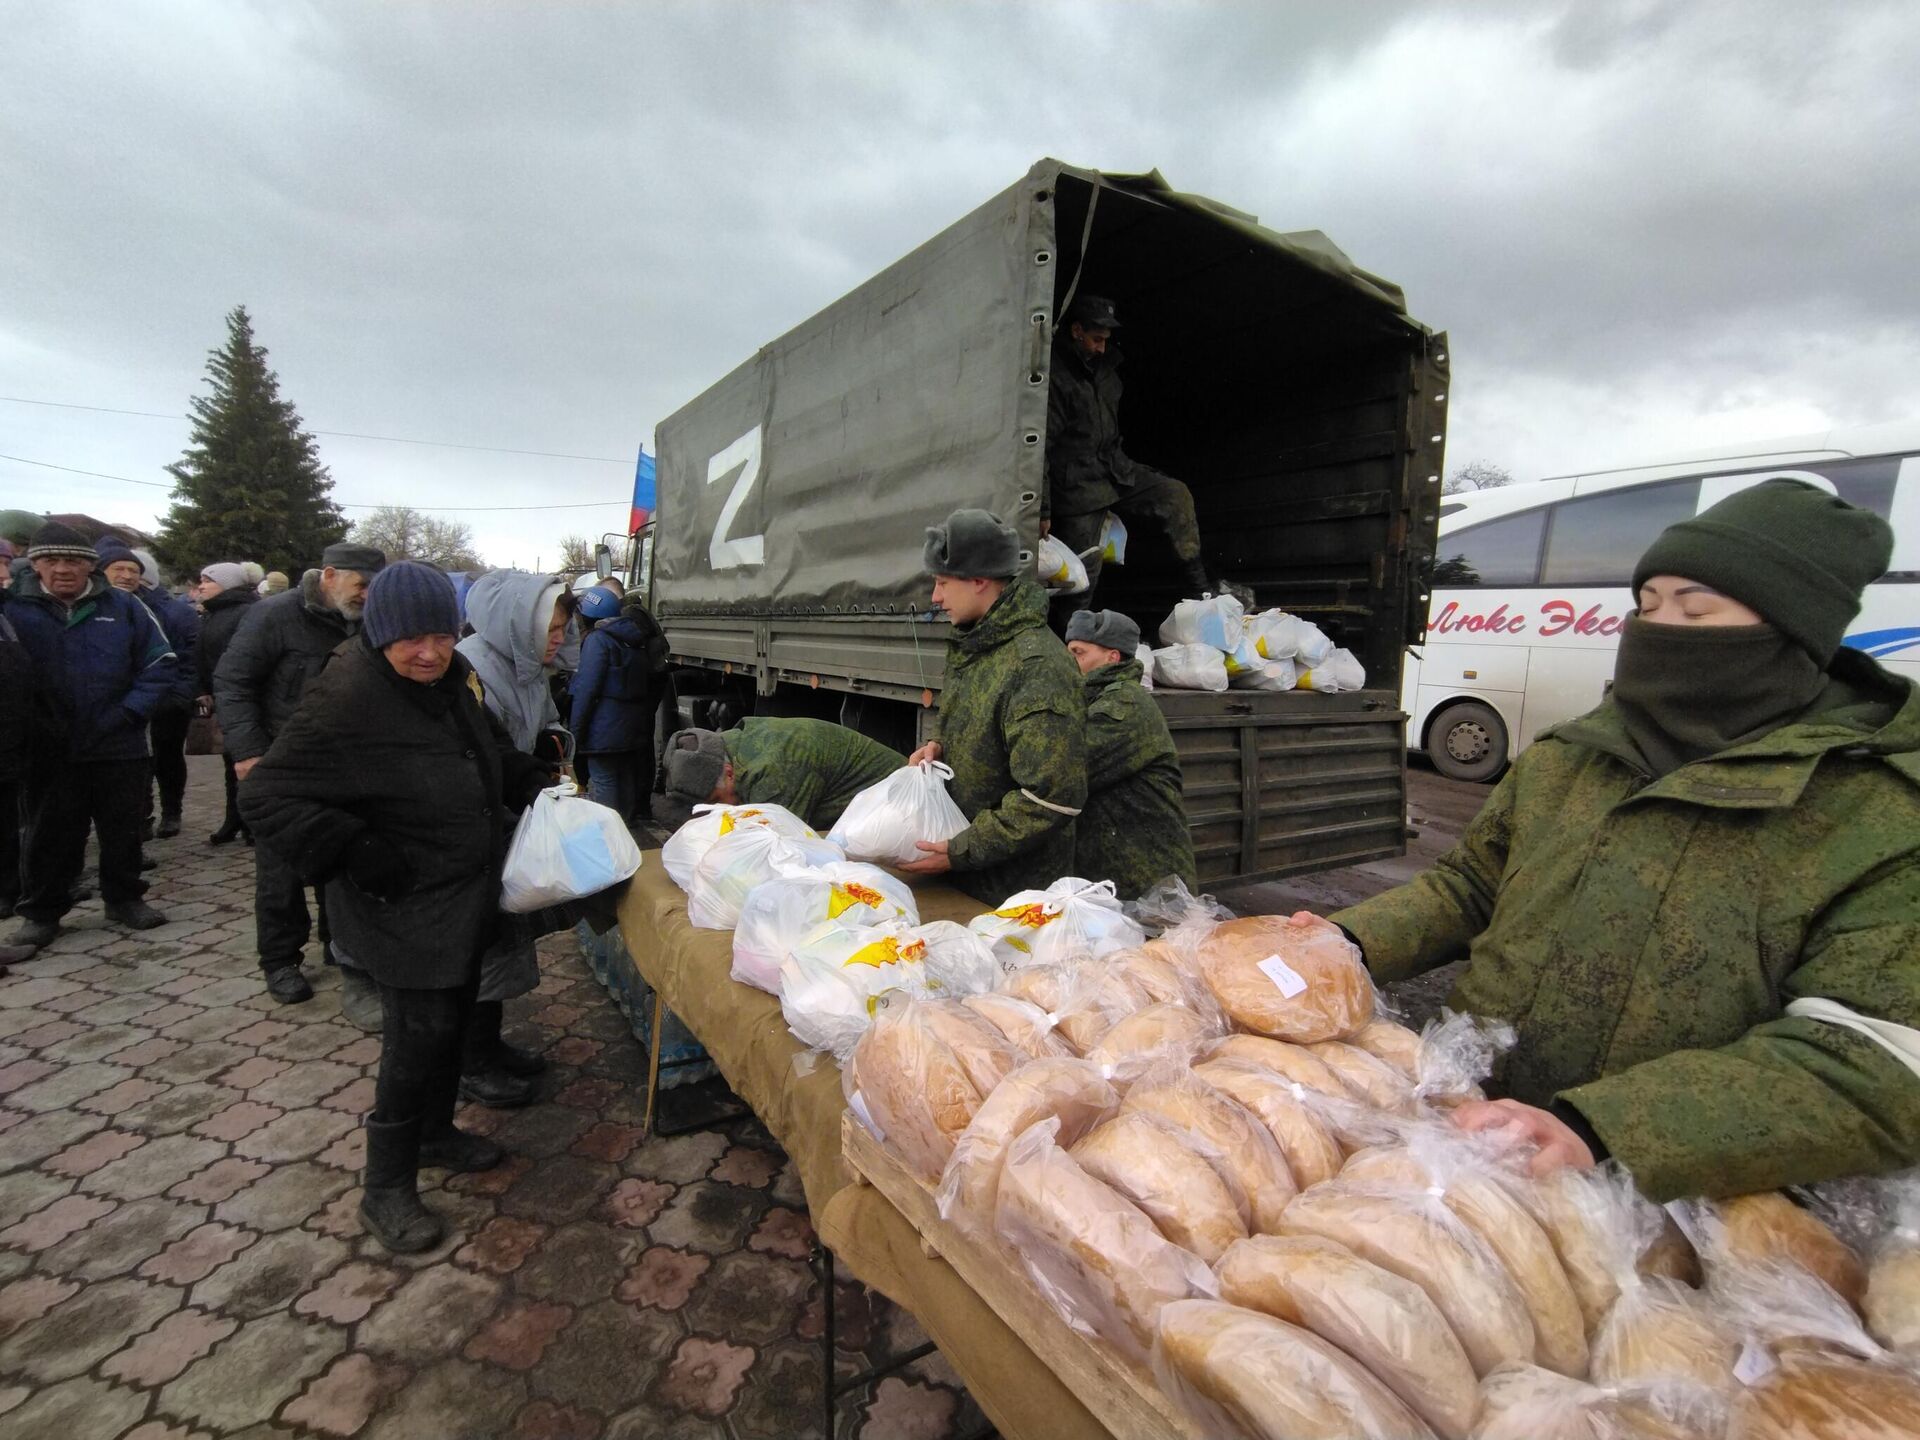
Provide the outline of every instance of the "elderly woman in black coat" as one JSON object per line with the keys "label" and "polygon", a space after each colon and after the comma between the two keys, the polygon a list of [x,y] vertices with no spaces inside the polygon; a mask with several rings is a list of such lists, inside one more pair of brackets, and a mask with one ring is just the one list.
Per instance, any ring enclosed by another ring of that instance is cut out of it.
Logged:
{"label": "elderly woman in black coat", "polygon": [[242,810],[259,844],[274,848],[309,881],[324,884],[334,946],[378,983],[384,1008],[383,1046],[373,1112],[368,1120],[362,1220],[389,1251],[414,1253],[439,1243],[444,1226],[418,1199],[417,1172],[422,1165],[481,1171],[501,1162],[499,1147],[452,1124],[465,1030],[474,1003],[481,955],[496,935],[510,811],[522,809],[552,777],[545,767],[520,751],[482,705],[471,667],[453,649],[461,621],[453,587],[442,571],[415,561],[383,568],[368,588],[361,631],[335,651],[292,719],[240,789]]}

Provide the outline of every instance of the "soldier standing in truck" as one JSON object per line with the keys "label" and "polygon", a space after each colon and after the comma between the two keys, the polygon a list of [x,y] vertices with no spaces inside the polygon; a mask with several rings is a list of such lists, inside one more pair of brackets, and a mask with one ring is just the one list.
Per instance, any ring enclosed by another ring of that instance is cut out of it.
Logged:
{"label": "soldier standing in truck", "polygon": [[1185,484],[1129,457],[1123,447],[1119,419],[1121,355],[1111,336],[1120,324],[1114,301],[1097,295],[1081,295],[1073,301],[1052,347],[1045,474],[1041,503],[1041,534],[1051,533],[1086,560],[1090,588],[1078,599],[1079,608],[1090,608],[1103,562],[1099,551],[1105,515],[1111,510],[1135,534],[1154,529],[1164,534],[1181,566],[1185,597],[1197,598],[1218,589],[1207,577],[1192,493]]}

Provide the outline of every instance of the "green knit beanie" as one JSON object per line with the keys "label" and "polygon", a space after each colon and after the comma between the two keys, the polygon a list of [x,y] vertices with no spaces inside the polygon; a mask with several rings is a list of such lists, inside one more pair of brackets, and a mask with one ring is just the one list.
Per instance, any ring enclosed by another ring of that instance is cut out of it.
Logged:
{"label": "green knit beanie", "polygon": [[1666,528],[1637,562],[1632,581],[1635,597],[1649,576],[1672,575],[1694,580],[1750,607],[1809,652],[1823,668],[1829,663],[1861,606],[1862,590],[1886,573],[1892,555],[1893,531],[1883,519],[1807,482],[1777,476],[1735,493],[1697,516]]}

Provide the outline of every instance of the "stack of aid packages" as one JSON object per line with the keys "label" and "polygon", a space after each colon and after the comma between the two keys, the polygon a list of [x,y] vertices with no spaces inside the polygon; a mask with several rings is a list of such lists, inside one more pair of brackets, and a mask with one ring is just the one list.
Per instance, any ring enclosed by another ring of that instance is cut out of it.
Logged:
{"label": "stack of aid packages", "polygon": [[[1448,1111],[1474,1097],[1512,1031],[1446,1012],[1420,1035],[1386,1018],[1356,951],[1337,927],[1272,917],[1231,919],[1183,896],[1188,913],[1153,940],[1135,941],[1095,892],[1072,895],[1054,916],[1014,904],[976,922],[1003,972],[993,992],[950,1000],[889,995],[842,1067],[850,1108],[885,1149],[933,1190],[944,1219],[1007,1255],[1072,1328],[1131,1364],[1212,1440],[1680,1440],[1883,1440],[1920,1435],[1920,1176],[1889,1192],[1897,1205],[1856,1207],[1858,1252],[1809,1209],[1778,1193],[1655,1207],[1617,1167],[1531,1179],[1524,1155],[1452,1126]],[[1174,917],[1152,896],[1145,912]]]}
{"label": "stack of aid packages", "polygon": [[1248,617],[1239,601],[1228,595],[1179,602],[1160,628],[1161,648],[1152,651],[1151,675],[1156,688],[1220,691],[1230,688],[1273,691],[1310,690],[1333,693],[1364,688],[1366,671],[1348,649],[1338,649],[1316,625],[1275,608]]}
{"label": "stack of aid packages", "polygon": [[807,1046],[843,1058],[870,1024],[881,995],[928,996],[967,994],[988,989],[1000,973],[988,943],[963,926],[946,921],[921,922],[910,886],[872,861],[896,863],[919,856],[918,841],[950,840],[967,822],[945,791],[949,768],[936,764],[903,768],[855,797],[830,837],[823,838],[788,810],[776,805],[701,805],[662,849],[662,867],[688,895],[688,916],[695,927],[733,931],[732,979],[779,996],[790,1031]]}

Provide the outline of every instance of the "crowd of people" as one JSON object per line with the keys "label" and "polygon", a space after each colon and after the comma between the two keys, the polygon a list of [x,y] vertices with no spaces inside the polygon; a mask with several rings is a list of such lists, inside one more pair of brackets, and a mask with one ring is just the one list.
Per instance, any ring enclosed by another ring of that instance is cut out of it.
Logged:
{"label": "crowd of people", "polygon": [[[265,990],[280,1004],[305,1004],[315,993],[302,965],[310,938],[340,975],[340,1008],[348,1021],[385,1037],[375,1113],[370,1121],[366,1223],[392,1249],[418,1249],[439,1233],[416,1202],[413,1177],[422,1163],[473,1169],[498,1162],[496,1149],[451,1127],[457,1097],[499,1107],[529,1104],[545,1060],[503,1039],[503,1003],[538,983],[534,940],[584,917],[608,921],[592,903],[510,918],[499,911],[500,870],[515,815],[573,762],[594,792],[639,825],[653,787],[654,711],[666,660],[665,640],[637,600],[625,604],[617,580],[574,590],[560,577],[500,569],[476,578],[462,605],[445,573],[346,540],[327,547],[296,584],[247,560],[211,561],[179,596],[166,589],[152,557],[111,534],[93,540],[50,520],[0,572],[0,908],[21,921],[0,949],[0,965],[21,964],[53,941],[78,902],[88,833],[97,837],[99,887],[109,925],[151,931],[168,918],[148,900],[146,844],[181,836],[188,733],[197,714],[210,724],[225,766],[226,814],[206,843],[253,846],[256,947]],[[575,711],[581,744],[565,726]]]}

